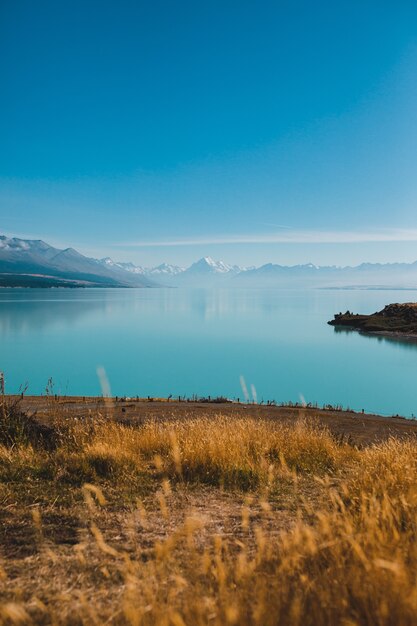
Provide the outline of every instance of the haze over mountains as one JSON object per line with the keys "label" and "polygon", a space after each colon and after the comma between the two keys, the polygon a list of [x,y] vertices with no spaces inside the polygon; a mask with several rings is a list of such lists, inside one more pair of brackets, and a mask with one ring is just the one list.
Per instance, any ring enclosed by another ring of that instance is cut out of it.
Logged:
{"label": "haze over mountains", "polygon": [[205,287],[223,286],[232,287],[313,287],[344,288],[348,287],[365,288],[417,288],[417,261],[411,264],[405,263],[377,264],[365,263],[355,267],[319,266],[309,264],[286,266],[269,263],[257,268],[232,265],[205,256],[187,268],[163,263],[155,267],[147,268],[128,262],[117,262],[108,257],[101,259],[86,257],[72,248],[60,250],[40,240],[27,240],[0,236],[0,286],[50,287],[55,286],[78,287],[152,287],[165,286],[178,287],[182,286]]}

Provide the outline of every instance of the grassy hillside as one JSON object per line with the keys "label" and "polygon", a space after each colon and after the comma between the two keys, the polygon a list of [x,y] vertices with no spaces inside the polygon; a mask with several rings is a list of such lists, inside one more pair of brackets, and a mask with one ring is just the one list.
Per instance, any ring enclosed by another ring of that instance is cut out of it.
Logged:
{"label": "grassy hillside", "polygon": [[168,408],[161,405],[162,421],[156,417],[129,426],[112,420],[107,406],[86,412],[81,420],[54,406],[48,423],[42,424],[22,413],[20,405],[6,399],[0,407],[0,586],[0,624],[121,624],[155,626],[245,625],[412,625],[417,613],[417,549],[415,540],[417,520],[417,441],[413,432],[399,439],[388,436],[374,444],[354,446],[348,437],[337,436],[311,417],[301,416],[291,422],[269,419],[267,411],[261,416],[230,416],[200,408],[186,419],[168,415]]}

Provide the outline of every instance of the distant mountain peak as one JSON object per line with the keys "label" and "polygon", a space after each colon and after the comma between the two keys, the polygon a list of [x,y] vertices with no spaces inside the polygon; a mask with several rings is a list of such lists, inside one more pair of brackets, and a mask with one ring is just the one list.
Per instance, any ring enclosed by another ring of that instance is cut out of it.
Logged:
{"label": "distant mountain peak", "polygon": [[198,273],[200,272],[205,273],[224,274],[230,272],[235,268],[227,264],[222,261],[217,261],[213,260],[210,256],[205,256],[207,257],[203,257],[191,265],[186,271],[188,273]]}
{"label": "distant mountain peak", "polygon": [[172,265],[164,262],[156,267],[152,268],[149,273],[152,274],[158,275],[158,274],[174,276],[184,272],[184,268],[176,265]]}

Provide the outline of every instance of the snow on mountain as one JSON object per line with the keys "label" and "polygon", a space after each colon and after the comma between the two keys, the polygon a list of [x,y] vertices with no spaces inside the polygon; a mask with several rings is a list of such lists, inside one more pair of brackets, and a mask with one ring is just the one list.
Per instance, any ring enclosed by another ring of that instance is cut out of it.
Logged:
{"label": "snow on mountain", "polygon": [[115,262],[109,257],[97,259],[87,257],[72,248],[57,249],[41,240],[27,240],[0,236],[0,275],[29,276],[33,275],[55,277],[95,286],[123,286],[135,287],[148,286],[195,287],[214,286],[295,287],[339,287],[344,285],[353,286],[380,286],[417,287],[417,263],[363,263],[355,267],[325,266],[317,266],[312,263],[290,266],[268,263],[259,267],[238,267],[207,256],[200,259],[185,269],[179,266],[165,263],[149,268],[137,265],[131,262]]}
{"label": "snow on mountain", "polygon": [[55,255],[58,251],[58,250],[41,240],[25,240],[17,238],[9,238],[5,236],[0,236],[0,250],[18,254],[24,252],[29,252],[41,257],[50,257]]}
{"label": "snow on mountain", "polygon": [[229,265],[221,261],[216,261],[209,257],[204,257],[197,261],[187,268],[171,264],[165,262],[155,267],[148,267],[138,266],[129,262],[115,262],[109,256],[98,261],[103,265],[113,268],[120,268],[129,272],[167,279],[175,278],[180,276],[203,275],[213,274],[214,275],[233,275],[245,270],[247,268],[242,268],[236,265]]}
{"label": "snow on mountain", "polygon": [[14,250],[25,250],[29,249],[29,244],[22,240],[10,239],[4,236],[0,236],[0,249],[7,250],[7,251]]}
{"label": "snow on mountain", "polygon": [[138,266],[129,262],[115,262],[109,256],[98,261],[107,267],[118,268],[134,273],[166,280],[171,280],[177,277],[181,277],[204,275],[233,275],[245,270],[235,265],[233,266],[227,264],[222,261],[216,261],[209,257],[204,257],[191,265],[190,267],[186,268],[164,262],[157,266],[153,267],[148,267]]}
{"label": "snow on mountain", "polygon": [[117,265],[110,257],[106,257],[104,258],[99,260],[100,263],[105,266],[109,267],[113,267]]}
{"label": "snow on mountain", "polygon": [[99,260],[99,263],[107,267],[112,268],[121,269],[129,272],[135,274],[146,274],[147,272],[146,268],[141,267],[134,264],[130,262],[117,262],[113,261],[110,257],[106,257]]}
{"label": "snow on mountain", "polygon": [[222,261],[216,261],[209,257],[204,257],[199,260],[191,265],[185,272],[187,274],[222,274],[235,273],[240,270],[236,266],[232,266],[227,264]]}
{"label": "snow on mountain", "polygon": [[335,288],[346,286],[351,287],[367,287],[380,288],[384,287],[411,288],[417,287],[417,265],[404,263],[390,264],[366,263],[354,267],[328,266],[317,266],[311,263],[302,265],[286,266],[269,263],[262,266],[240,273],[234,277],[234,282],[240,286],[300,288],[328,287]]}
{"label": "snow on mountain", "polygon": [[141,267],[143,266],[138,266],[130,262],[117,262],[116,266],[124,270],[134,274],[145,274],[147,273],[146,268]]}
{"label": "snow on mountain", "polygon": [[0,272],[8,276],[31,276],[35,275],[61,278],[66,280],[77,281],[79,285],[133,287],[155,286],[157,284],[147,277],[136,275],[114,264],[107,258],[104,263],[96,259],[87,257],[72,248],[61,250],[53,247],[40,240],[25,240],[0,236]]}
{"label": "snow on mountain", "polygon": [[184,272],[185,271],[182,267],[165,263],[163,263],[151,269],[146,272],[150,275],[162,275],[175,276]]}

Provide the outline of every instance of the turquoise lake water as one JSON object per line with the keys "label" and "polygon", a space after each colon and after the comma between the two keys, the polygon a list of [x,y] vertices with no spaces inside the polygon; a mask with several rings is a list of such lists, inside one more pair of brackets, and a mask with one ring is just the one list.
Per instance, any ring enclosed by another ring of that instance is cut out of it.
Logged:
{"label": "turquoise lake water", "polygon": [[53,379],[55,393],[91,396],[102,393],[96,368],[104,367],[113,395],[142,396],[224,396],[243,399],[240,377],[244,377],[248,390],[254,385],[258,400],[300,401],[300,395],[308,402],[325,403],[385,414],[417,415],[417,343],[395,341],[383,338],[367,337],[354,332],[337,331],[326,323],[337,312],[349,309],[355,312],[371,313],[392,302],[406,302],[417,300],[417,291],[303,290],[104,289],[56,290],[2,289],[0,293],[0,370],[5,373],[7,393],[16,393],[21,386],[28,386],[27,393],[44,393],[49,378]]}

